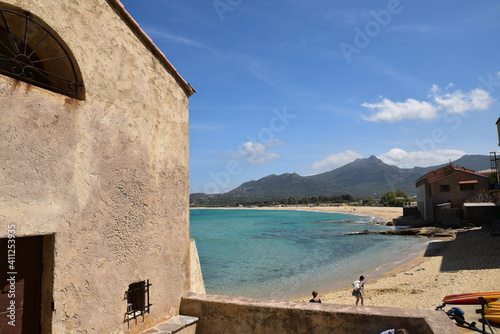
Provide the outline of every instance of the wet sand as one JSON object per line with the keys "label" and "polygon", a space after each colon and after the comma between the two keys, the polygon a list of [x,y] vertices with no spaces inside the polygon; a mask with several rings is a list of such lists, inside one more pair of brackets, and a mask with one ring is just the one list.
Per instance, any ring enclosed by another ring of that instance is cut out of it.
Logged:
{"label": "wet sand", "polygon": [[[442,303],[443,298],[447,295],[474,292],[500,291],[500,236],[495,237],[479,229],[475,229],[465,232],[459,232],[455,239],[430,244],[427,251],[401,266],[396,267],[379,278],[373,278],[371,273],[365,274],[365,306],[376,306],[423,309],[434,309]],[[319,296],[324,303],[355,305],[355,297],[351,296],[352,288],[348,287],[333,291],[319,291]],[[466,319],[470,321],[476,321],[480,327],[479,315],[474,312],[480,307],[475,305],[446,305],[445,310],[458,306],[466,312]],[[307,301],[308,296],[297,300]]]}

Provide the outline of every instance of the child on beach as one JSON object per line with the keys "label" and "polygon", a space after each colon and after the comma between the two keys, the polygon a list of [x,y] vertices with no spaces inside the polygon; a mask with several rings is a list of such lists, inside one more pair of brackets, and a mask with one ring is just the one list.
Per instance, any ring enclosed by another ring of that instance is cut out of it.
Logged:
{"label": "child on beach", "polygon": [[364,276],[360,276],[359,280],[352,283],[354,288],[352,293],[353,294],[351,295],[356,297],[356,305],[358,305],[358,304],[361,299],[361,304],[363,307],[364,303],[364,295],[363,297],[364,289]]}
{"label": "child on beach", "polygon": [[318,297],[316,296],[318,296],[318,292],[317,291],[313,291],[312,294],[313,298],[308,302],[319,303],[321,303],[321,299]]}

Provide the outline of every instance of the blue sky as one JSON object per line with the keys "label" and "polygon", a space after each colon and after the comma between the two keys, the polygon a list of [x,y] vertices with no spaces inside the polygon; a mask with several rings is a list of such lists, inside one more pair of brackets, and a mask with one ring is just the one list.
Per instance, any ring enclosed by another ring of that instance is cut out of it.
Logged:
{"label": "blue sky", "polygon": [[245,182],[269,175],[295,172],[304,176],[335,169],[358,158],[374,155],[387,163],[401,167],[430,166],[454,160],[465,154],[486,154],[499,148],[495,123],[499,116],[500,84],[500,5],[499,1],[425,0],[354,1],[350,0],[266,0],[121,0],[125,7],[181,74],[198,92],[190,98],[190,172],[191,192],[219,193],[229,191]]}

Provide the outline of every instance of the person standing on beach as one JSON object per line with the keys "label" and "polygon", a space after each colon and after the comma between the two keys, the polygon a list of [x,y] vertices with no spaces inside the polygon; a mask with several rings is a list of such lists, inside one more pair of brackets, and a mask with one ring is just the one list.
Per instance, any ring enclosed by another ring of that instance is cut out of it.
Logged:
{"label": "person standing on beach", "polygon": [[359,280],[352,283],[354,288],[352,293],[353,294],[351,295],[356,297],[356,305],[358,305],[358,304],[361,299],[361,305],[364,306],[364,295],[363,297],[364,289],[364,276],[360,276]]}
{"label": "person standing on beach", "polygon": [[318,296],[318,292],[317,291],[313,291],[312,294],[313,298],[308,302],[317,303],[322,303],[320,298],[318,297],[316,296]]}

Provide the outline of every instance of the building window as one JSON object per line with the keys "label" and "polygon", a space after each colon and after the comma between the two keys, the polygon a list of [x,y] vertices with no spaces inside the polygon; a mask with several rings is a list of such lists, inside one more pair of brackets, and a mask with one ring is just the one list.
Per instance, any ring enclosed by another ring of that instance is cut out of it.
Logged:
{"label": "building window", "polygon": [[127,310],[126,314],[131,318],[136,318],[150,312],[150,306],[152,306],[149,301],[149,288],[151,285],[148,280],[130,284],[127,293]]}
{"label": "building window", "polygon": [[473,191],[474,189],[474,184],[460,184],[460,190],[463,191]]}
{"label": "building window", "polygon": [[443,192],[449,192],[450,190],[450,186],[448,185],[440,185],[440,191]]}
{"label": "building window", "polygon": [[64,44],[49,27],[31,14],[10,6],[6,9],[3,4],[0,10],[0,73],[18,80],[78,99],[84,100],[83,84],[75,61]]}

